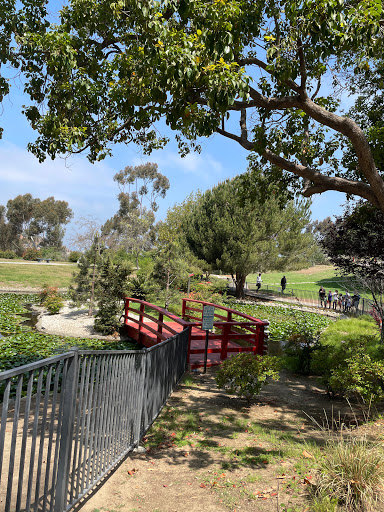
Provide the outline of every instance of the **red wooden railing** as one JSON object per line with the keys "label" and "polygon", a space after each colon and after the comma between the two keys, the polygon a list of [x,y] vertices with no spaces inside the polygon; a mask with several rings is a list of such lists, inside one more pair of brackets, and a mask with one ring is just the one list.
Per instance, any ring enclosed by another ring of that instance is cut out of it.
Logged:
{"label": "red wooden railing", "polygon": [[264,354],[266,350],[267,335],[266,330],[269,322],[260,320],[232,309],[207,302],[184,298],[182,302],[182,318],[175,315],[164,309],[139,299],[125,298],[124,322],[128,336],[146,346],[152,346],[176,334],[189,326],[188,363],[192,366],[202,366],[196,362],[196,355],[203,355],[205,351],[205,343],[206,333],[201,329],[203,310],[203,305],[211,305],[215,307],[213,330],[209,333],[208,342],[209,340],[208,354],[219,354],[219,358],[215,358],[206,366],[212,366],[227,358],[228,354],[242,352],[252,352],[256,354]]}

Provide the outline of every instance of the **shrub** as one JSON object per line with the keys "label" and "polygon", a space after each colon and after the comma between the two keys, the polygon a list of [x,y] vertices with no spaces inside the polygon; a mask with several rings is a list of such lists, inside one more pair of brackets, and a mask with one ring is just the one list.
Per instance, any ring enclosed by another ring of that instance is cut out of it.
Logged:
{"label": "shrub", "polygon": [[25,260],[35,260],[41,257],[41,252],[38,250],[33,248],[29,248],[23,253],[22,258]]}
{"label": "shrub", "polygon": [[44,284],[43,287],[39,293],[39,300],[40,304],[44,304],[47,298],[51,297],[55,297],[59,295],[58,289],[57,287],[53,287],[46,284]]}
{"label": "shrub", "polygon": [[6,250],[4,251],[0,251],[0,258],[8,259],[12,259],[16,258],[16,253],[14,251],[10,250]]}
{"label": "shrub", "polygon": [[322,496],[327,496],[330,501],[336,500],[344,510],[349,510],[365,512],[377,509],[377,502],[382,501],[383,497],[384,473],[384,458],[382,448],[377,444],[368,442],[365,438],[343,437],[337,441],[330,441],[327,446],[325,457],[319,462],[317,495]]}
{"label": "shrub", "polygon": [[204,281],[200,282],[192,281],[190,289],[191,291],[191,298],[199,300],[211,301],[212,297],[216,297],[221,300],[223,295],[227,292],[227,283],[226,279],[213,278],[209,281]]}
{"label": "shrub", "polygon": [[42,290],[39,292],[39,296],[40,304],[44,306],[48,310],[50,314],[57,314],[61,310],[64,305],[64,300],[60,295],[57,287],[53,287],[46,285],[44,285]]}
{"label": "shrub", "polygon": [[77,263],[77,262],[80,258],[82,254],[80,251],[71,251],[68,257],[68,261],[72,262],[73,263]]}
{"label": "shrub", "polygon": [[338,391],[347,396],[351,395],[357,395],[363,399],[366,403],[377,402],[384,398],[384,362],[380,361],[373,361],[370,356],[362,351],[358,351],[353,357],[346,360],[345,365],[341,365],[333,371],[329,381],[331,388]]}
{"label": "shrub", "polygon": [[41,256],[45,259],[50,259],[53,261],[62,261],[66,259],[65,252],[63,248],[51,247],[44,247],[40,249]]}
{"label": "shrub", "polygon": [[311,362],[313,353],[318,347],[317,339],[305,332],[293,332],[283,347],[284,353],[283,361],[285,367],[294,373],[305,375],[309,375],[311,372]]}
{"label": "shrub", "polygon": [[63,298],[58,295],[56,296],[48,296],[43,303],[45,308],[49,311],[50,314],[57,314],[61,310],[64,305],[64,303]]}
{"label": "shrub", "polygon": [[[366,316],[352,319],[340,320],[331,325],[320,337],[318,348],[312,355],[311,368],[312,372],[321,376],[322,381],[332,393],[339,392],[343,393],[349,389],[352,390],[352,379],[356,385],[358,381],[365,372],[364,367],[366,363],[364,357],[365,354],[373,361],[380,361],[384,354],[384,348],[379,342],[379,338],[372,318]],[[352,376],[348,386],[346,379],[348,371],[353,371],[354,375]],[[352,364],[355,360],[356,365]],[[334,374],[335,378],[331,379]],[[370,386],[368,382],[368,389]],[[360,369],[357,368],[361,365]]]}
{"label": "shrub", "polygon": [[278,380],[279,376],[278,372],[280,368],[280,361],[277,357],[254,355],[250,353],[241,353],[223,362],[220,367],[216,375],[216,382],[218,387],[247,400],[248,406],[251,399],[255,398],[260,391],[263,385],[267,384],[268,376],[274,380]]}

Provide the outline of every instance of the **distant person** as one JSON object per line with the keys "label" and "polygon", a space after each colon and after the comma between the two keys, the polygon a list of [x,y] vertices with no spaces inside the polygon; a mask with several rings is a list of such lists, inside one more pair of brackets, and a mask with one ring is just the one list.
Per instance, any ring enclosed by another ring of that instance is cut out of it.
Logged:
{"label": "distant person", "polygon": [[359,305],[360,300],[360,296],[358,292],[356,290],[352,298],[352,306],[356,309],[356,313],[357,312]]}
{"label": "distant person", "polygon": [[331,309],[332,298],[332,294],[333,295],[331,290],[329,290],[327,298],[328,308],[329,309]]}
{"label": "distant person", "polygon": [[338,296],[338,303],[339,311],[341,311],[343,306],[343,296],[341,292],[340,292]]}
{"label": "distant person", "polygon": [[334,290],[336,291],[332,294],[332,306],[335,311],[337,309],[338,295],[338,290]]}
{"label": "distant person", "polygon": [[281,285],[282,293],[284,293],[284,289],[285,291],[287,281],[285,276],[283,276],[281,280]]}
{"label": "distant person", "polygon": [[261,273],[259,273],[257,277],[256,283],[257,289],[258,292],[259,290],[262,282]]}
{"label": "distant person", "polygon": [[319,295],[320,305],[322,308],[323,306],[326,307],[326,301],[325,296],[326,298],[326,292],[324,288],[322,286],[319,291]]}
{"label": "distant person", "polygon": [[345,295],[344,310],[345,312],[349,312],[351,307],[351,297],[348,291],[346,291]]}

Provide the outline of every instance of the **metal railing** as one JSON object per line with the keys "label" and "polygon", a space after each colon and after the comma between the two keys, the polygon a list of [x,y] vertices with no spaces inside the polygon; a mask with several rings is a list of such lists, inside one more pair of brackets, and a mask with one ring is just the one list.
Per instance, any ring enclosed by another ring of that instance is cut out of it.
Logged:
{"label": "metal railing", "polygon": [[0,374],[0,390],[2,394],[0,440],[0,511],[47,511],[62,512],[68,510],[101,480],[123,457],[137,445],[161,410],[172,390],[185,372],[189,332],[186,330],[148,350],[132,351],[73,351],[4,372]]}
{"label": "metal railing", "polygon": [[[307,290],[294,289],[289,287],[282,291],[281,287],[271,285],[263,284],[258,291],[256,283],[250,283],[246,282],[244,290],[246,296],[250,292],[255,296],[259,295],[264,296],[268,296],[279,299],[283,301],[294,301],[297,303],[301,303],[304,305],[322,308],[324,309],[324,305],[321,303],[318,292]],[[367,314],[372,310],[373,304],[373,300],[362,297],[359,302],[358,307],[352,306],[347,310],[341,309],[337,306],[336,310],[347,313],[362,314]],[[234,284],[230,283],[229,287],[234,288]]]}

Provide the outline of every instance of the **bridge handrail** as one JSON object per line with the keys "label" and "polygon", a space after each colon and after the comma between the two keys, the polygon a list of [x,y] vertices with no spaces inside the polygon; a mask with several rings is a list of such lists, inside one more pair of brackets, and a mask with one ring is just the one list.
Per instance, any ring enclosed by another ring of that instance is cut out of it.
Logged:
{"label": "bridge handrail", "polygon": [[[182,298],[182,314],[183,318],[190,316],[186,314],[186,310],[190,310],[197,311],[202,313],[203,309],[194,308],[187,306],[187,302],[191,302],[203,305],[209,305],[215,307],[215,312],[214,316],[225,320],[226,317],[222,317],[216,313],[216,308],[227,312],[227,314],[234,314],[248,320],[253,324],[263,325],[267,326],[269,323],[264,320],[257,319],[247,314],[234,310],[234,309],[204,301],[200,300],[187,298]],[[233,322],[238,324],[242,324],[244,322],[238,321],[227,320],[225,323]],[[214,325],[217,325],[219,323],[214,321]]]}
{"label": "bridge handrail", "polygon": [[[128,297],[124,297],[125,304],[132,302],[136,303],[145,307],[148,307],[153,310],[164,315],[183,326],[187,327],[192,323],[187,321],[186,321],[176,315],[165,309],[145,301],[138,299]],[[132,308],[128,308],[129,310],[137,312],[143,316],[153,319],[149,314],[144,311],[136,310]]]}

